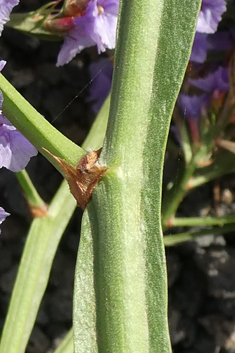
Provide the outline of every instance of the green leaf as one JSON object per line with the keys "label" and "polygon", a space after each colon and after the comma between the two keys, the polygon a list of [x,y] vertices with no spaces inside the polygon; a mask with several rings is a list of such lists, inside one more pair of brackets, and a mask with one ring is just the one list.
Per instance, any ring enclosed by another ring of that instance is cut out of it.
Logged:
{"label": "green leaf", "polygon": [[162,174],[165,149],[171,116],[189,58],[199,9],[200,1],[187,1],[182,5],[182,0],[122,0],[120,6],[120,18],[114,68],[114,74],[109,122],[104,146],[100,159],[101,165],[107,165],[109,169],[93,192],[92,199],[84,213],[82,225],[82,232],[76,270],[74,309],[74,327],[75,353],[99,352],[120,353],[139,353],[147,352],[166,353],[171,352],[167,321],[167,284],[164,249],[161,225],[161,206]]}

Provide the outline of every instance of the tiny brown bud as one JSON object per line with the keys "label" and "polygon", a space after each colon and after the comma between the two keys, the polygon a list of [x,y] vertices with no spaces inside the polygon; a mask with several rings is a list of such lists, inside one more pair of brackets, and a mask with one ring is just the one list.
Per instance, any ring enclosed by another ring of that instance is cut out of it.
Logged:
{"label": "tiny brown bud", "polygon": [[43,24],[46,29],[51,32],[62,36],[67,34],[69,32],[75,27],[72,17],[65,17],[61,18],[48,18]]}
{"label": "tiny brown bud", "polygon": [[83,15],[85,13],[86,9],[87,6],[90,0],[66,0],[64,3],[63,12],[65,16],[79,17]]}

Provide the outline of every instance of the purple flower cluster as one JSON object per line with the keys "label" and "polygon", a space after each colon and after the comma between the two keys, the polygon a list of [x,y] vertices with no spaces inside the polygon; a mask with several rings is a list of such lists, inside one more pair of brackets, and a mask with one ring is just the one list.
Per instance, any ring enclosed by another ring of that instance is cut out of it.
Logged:
{"label": "purple flower cluster", "polygon": [[[0,92],[0,168],[5,167],[10,170],[14,172],[18,172],[25,168],[29,161],[31,157],[37,155],[37,151],[35,147],[12,125],[5,117],[2,113],[2,108],[3,98],[1,90]],[[9,214],[7,213],[0,207],[0,225]],[[4,67],[5,63],[4,61],[0,61],[0,70]]]}
{"label": "purple flower cluster", "polygon": [[115,49],[116,30],[119,2],[119,0],[90,0],[86,6],[85,13],[81,16],[73,17],[73,22],[74,28],[69,31],[58,56],[57,63],[57,67],[67,63],[77,54],[87,47],[97,45],[99,54],[107,49]]}
{"label": "purple flower cluster", "polygon": [[214,33],[217,29],[218,24],[221,20],[222,19],[222,15],[226,10],[226,4],[224,0],[203,0],[202,3],[198,18],[197,27],[197,32],[202,33]]}
{"label": "purple flower cluster", "polygon": [[180,94],[178,98],[177,103],[185,118],[187,119],[191,133],[192,139],[194,142],[198,142],[200,139],[199,133],[199,129],[198,129],[202,116],[206,115],[208,110],[212,109],[213,103],[213,99],[219,102],[215,105],[219,106],[220,99],[218,98],[223,97],[224,93],[228,92],[229,88],[229,80],[228,69],[221,66],[219,66],[217,70],[211,73],[207,76],[203,78],[195,79],[189,79],[188,82],[193,86],[203,92],[202,94],[190,96],[186,94]]}
{"label": "purple flower cluster", "polygon": [[222,14],[226,11],[226,2],[223,0],[202,0],[202,3],[198,18],[197,26],[196,29],[196,33],[192,50],[190,61],[199,63],[203,63],[206,59],[208,50],[216,50],[219,48],[210,45],[210,41],[213,40],[213,34],[216,32],[218,25],[222,18]]}
{"label": "purple flower cluster", "polygon": [[[37,155],[37,151],[35,147],[12,125],[4,116],[0,110],[0,168],[5,167],[10,170],[14,172],[18,172],[25,168],[29,161],[31,157]],[[0,98],[2,100],[2,94]]]}
{"label": "purple flower cluster", "polygon": [[[37,151],[33,145],[8,121],[2,113],[3,94],[0,90],[0,168],[5,167],[10,170],[14,172],[18,172],[26,167],[31,157],[36,155]],[[19,0],[0,0],[0,36],[3,29],[4,24],[9,20],[9,16],[14,6],[16,6],[19,2]],[[0,207],[0,224],[2,223],[9,214],[10,213],[5,212],[4,209]],[[0,59],[0,71],[5,67],[6,62]]]}
{"label": "purple flower cluster", "polygon": [[[226,4],[225,0],[202,0],[202,3],[198,18],[196,33],[192,50],[190,61],[201,63],[205,62],[208,51],[229,49],[232,44],[227,32],[216,32],[218,25],[222,18],[222,14],[226,11]],[[111,79],[112,75],[101,74],[96,77],[96,69],[99,72],[99,64],[93,64],[90,70],[91,74],[91,78],[95,77],[92,83],[90,91],[90,96],[89,100],[96,102],[92,109],[97,112],[106,97],[111,86]],[[81,38],[84,33],[82,30],[78,31],[78,27],[70,32],[71,37],[66,39],[63,47],[59,55],[58,65],[68,62],[71,58],[68,54],[68,49],[70,45],[72,48],[70,55],[74,50],[74,55],[85,47]],[[191,99],[192,98],[192,107],[196,106],[197,96],[194,97],[188,97],[183,99],[179,98],[180,105],[184,102],[188,108],[186,110],[190,113],[191,109],[189,107]],[[94,7],[95,1],[91,1],[87,7],[87,11],[84,20],[90,18],[90,9]],[[92,36],[87,36],[92,27],[91,28],[88,20],[85,31],[84,40],[92,39]],[[108,25],[103,27],[99,27],[100,31],[108,30]],[[103,51],[102,50],[98,41],[96,41],[99,51]],[[117,14],[118,0],[115,3],[115,10]],[[82,18],[78,18],[75,22],[80,23],[82,22]],[[78,43],[76,48],[74,37]],[[108,1],[109,5],[115,1]],[[198,96],[198,103],[202,101]],[[192,117],[195,114],[191,114]]]}
{"label": "purple flower cluster", "polygon": [[[2,113],[3,94],[0,90],[0,168],[5,167],[10,170],[14,172],[18,172],[25,168],[29,161],[31,157],[37,155],[37,151],[35,147],[12,125]],[[5,61],[1,60],[0,63],[0,71],[2,70],[6,63]]]}
{"label": "purple flower cluster", "polygon": [[205,94],[198,96],[197,95],[189,96],[186,94],[180,94],[177,101],[185,117],[189,121],[193,120],[197,122],[200,118],[201,114],[202,106],[205,100],[206,96]]}
{"label": "purple flower cluster", "polygon": [[[219,51],[225,51],[230,49],[234,46],[233,31],[217,31],[218,25],[222,18],[223,13],[226,11],[226,0],[203,0],[198,18],[195,37],[191,54],[190,61],[197,63],[191,68],[196,67],[195,72],[199,73],[202,72],[203,77],[199,77],[195,79],[186,79],[185,83],[182,90],[184,91],[186,87],[193,86],[197,89],[189,88],[198,94],[190,95],[183,93],[178,96],[177,104],[187,120],[191,132],[192,140],[197,142],[200,138],[199,129],[199,125],[202,117],[207,115],[209,111],[218,112],[221,107],[221,102],[223,101],[224,95],[229,89],[229,79],[228,68],[224,66],[224,63],[217,61],[204,64],[207,58],[208,53]],[[209,74],[205,77],[205,69],[209,70]]]}
{"label": "purple flower cluster", "polygon": [[4,24],[9,21],[9,16],[13,8],[14,7],[19,4],[19,0],[0,0],[0,33],[2,32]]}
{"label": "purple flower cluster", "polygon": [[220,91],[221,92],[227,92],[229,88],[229,80],[228,69],[221,66],[219,66],[218,69],[204,78],[194,79],[189,79],[188,81],[194,86],[207,93],[211,93],[216,90]]}
{"label": "purple flower cluster", "polygon": [[[0,209],[0,224],[2,224],[2,223],[5,219],[8,215],[9,217],[9,213],[5,212],[5,211],[1,206]],[[1,230],[0,228],[0,232],[1,234]]]}
{"label": "purple flower cluster", "polygon": [[103,58],[98,61],[91,64],[89,68],[90,75],[92,79],[92,82],[90,86],[90,92],[89,96],[88,101],[92,103],[92,108],[95,113],[98,113],[102,105],[109,93],[111,89],[112,77],[113,71],[113,67],[110,59],[108,58]]}

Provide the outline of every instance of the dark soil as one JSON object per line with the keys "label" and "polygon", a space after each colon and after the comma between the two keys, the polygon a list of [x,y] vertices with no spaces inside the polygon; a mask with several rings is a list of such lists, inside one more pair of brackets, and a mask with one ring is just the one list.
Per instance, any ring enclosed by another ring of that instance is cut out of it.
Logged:
{"label": "dark soil", "polygon": [[[234,234],[216,237],[212,234],[191,242],[166,249],[169,281],[169,315],[172,344],[175,353],[235,353],[235,239]],[[94,61],[97,57],[95,48],[84,51],[69,64],[61,68],[54,67],[61,43],[57,42],[45,42],[26,36],[6,27],[0,42],[1,57],[8,61],[3,73],[29,102],[57,128],[78,144],[82,143],[94,119],[94,115],[86,101],[89,87],[85,89],[90,80],[88,69],[89,63]],[[74,271],[79,238],[81,211],[77,209],[61,241],[54,263],[49,284],[40,309],[34,331],[27,349],[27,353],[39,353],[52,352],[62,337],[72,325],[72,299]],[[0,205],[12,215],[3,223],[0,239],[0,324],[2,328],[25,239],[31,220],[29,210],[13,173],[1,168],[0,173]],[[63,179],[43,156],[39,155],[31,160],[27,169],[40,194],[45,201],[49,202]],[[201,216],[213,208],[213,183],[197,190],[181,205],[181,213],[187,216]],[[224,213],[235,212],[233,175],[220,180],[222,200],[219,211]],[[44,1],[34,0],[22,0],[19,10],[30,11],[42,5]],[[231,197],[227,203],[226,195]],[[69,105],[75,96],[77,98]]]}

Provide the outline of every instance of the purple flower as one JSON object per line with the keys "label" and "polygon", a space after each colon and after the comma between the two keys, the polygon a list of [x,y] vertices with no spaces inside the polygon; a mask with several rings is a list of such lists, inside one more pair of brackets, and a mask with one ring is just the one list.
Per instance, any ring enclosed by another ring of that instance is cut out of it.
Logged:
{"label": "purple flower", "polygon": [[9,16],[14,6],[15,7],[19,2],[19,0],[0,0],[0,35],[3,29],[4,24],[9,21]]}
{"label": "purple flower", "polygon": [[232,31],[231,30],[229,31],[218,31],[212,34],[210,34],[200,33],[196,32],[192,49],[190,60],[197,63],[201,63],[205,62],[207,56],[207,52],[214,51],[225,51],[229,50],[234,46],[233,41]]}
{"label": "purple flower", "polygon": [[195,120],[199,120],[201,115],[202,107],[205,100],[206,96],[205,94],[199,96],[193,95],[195,96],[189,96],[186,94],[180,94],[178,98],[177,102],[186,119],[191,120],[191,119]]}
{"label": "purple flower", "polygon": [[98,48],[98,52],[105,51],[105,48],[114,49],[116,41],[116,33],[117,21],[119,5],[119,0],[97,0],[97,4],[98,12],[94,24],[94,33],[97,33],[98,36],[100,36],[101,42],[99,46],[99,41],[96,42],[97,44]]}
{"label": "purple flower", "polygon": [[[10,170],[14,172],[18,172],[26,167],[31,157],[37,155],[37,150],[3,115],[1,109],[2,109],[3,97],[1,90],[0,93],[0,168],[5,167]],[[6,62],[2,60],[0,63],[0,70],[5,66]]]}
{"label": "purple flower", "polygon": [[31,157],[37,155],[37,151],[35,147],[12,125],[1,113],[0,116],[0,168],[5,167],[10,170],[14,172],[18,172],[26,167]]}
{"label": "purple flower", "polygon": [[226,51],[232,49],[233,45],[233,40],[231,31],[218,31],[216,32],[207,36],[208,51]]}
{"label": "purple flower", "polygon": [[[9,213],[5,212],[5,211],[1,206],[0,209],[0,224],[2,224],[2,223],[5,219],[8,215],[9,217]],[[0,232],[1,234],[1,229]]]}
{"label": "purple flower", "polygon": [[106,58],[102,58],[104,59],[101,59],[97,62],[92,63],[89,68],[90,74],[92,81],[90,87],[90,92],[89,96],[88,101],[93,102],[92,107],[93,110],[96,114],[99,111],[104,101],[108,95],[111,89],[112,78],[113,68],[110,59]]}
{"label": "purple flower", "polygon": [[96,45],[99,53],[105,51],[106,48],[112,49],[115,47],[116,31],[118,11],[119,4],[119,0],[90,0],[87,6],[85,14],[83,16],[74,18],[74,22],[75,28],[71,30],[66,38],[58,56],[57,62],[57,66],[60,66],[70,61],[77,53],[81,52],[84,48]]}
{"label": "purple flower", "polygon": [[179,105],[185,119],[187,120],[191,136],[191,138],[193,143],[197,143],[200,141],[200,137],[199,126],[201,119],[201,117],[205,109],[205,106],[207,98],[205,94],[199,96],[193,95],[195,96],[189,96],[186,94],[180,94],[177,101],[178,105]]}
{"label": "purple flower", "polygon": [[216,71],[210,74],[206,77],[205,78],[193,79],[189,79],[189,82],[194,86],[200,89],[205,92],[210,93],[216,90],[220,91],[221,92],[227,92],[229,88],[229,80],[228,69],[220,66]]}
{"label": "purple flower", "polygon": [[207,46],[208,48],[207,37],[209,35],[202,33],[198,33],[196,32],[192,49],[190,60],[191,61],[198,63],[202,63],[206,60],[207,54]]}
{"label": "purple flower", "polygon": [[230,46],[231,42],[227,34],[223,34],[215,36],[208,36],[207,34],[213,33],[217,30],[218,24],[221,20],[221,16],[226,10],[226,2],[223,0],[202,0],[201,9],[199,13],[195,37],[194,41],[191,55],[190,60],[197,63],[201,63],[205,62],[207,55],[207,50],[224,50],[223,47],[227,48]]}
{"label": "purple flower", "polygon": [[6,64],[6,61],[2,60],[0,60],[0,73],[5,66]]}
{"label": "purple flower", "polygon": [[222,15],[226,10],[226,2],[223,0],[203,0],[202,2],[201,9],[199,13],[196,31],[200,33],[213,33],[217,30],[218,24],[221,21]]}

